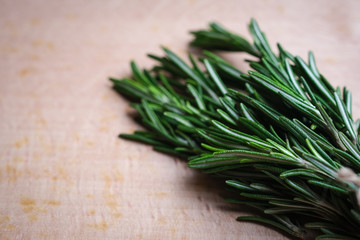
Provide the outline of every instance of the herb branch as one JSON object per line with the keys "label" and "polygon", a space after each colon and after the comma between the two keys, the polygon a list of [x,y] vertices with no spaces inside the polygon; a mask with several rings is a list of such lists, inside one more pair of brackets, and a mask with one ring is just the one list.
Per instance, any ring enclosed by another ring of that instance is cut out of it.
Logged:
{"label": "herb branch", "polygon": [[[273,52],[265,36],[253,18],[249,27],[253,39],[253,43],[215,23],[210,24],[209,29],[192,32],[194,39],[191,45],[204,49],[204,57],[196,59],[189,53],[190,66],[169,49],[164,48],[165,56],[148,55],[158,62],[151,71],[139,69],[135,62],[131,63],[133,77],[120,79],[110,78],[114,85],[114,89],[131,100],[131,105],[139,114],[137,118],[145,127],[147,131],[136,131],[132,134],[120,134],[120,137],[153,145],[154,149],[188,159],[188,166],[214,176],[222,178],[234,193],[233,198],[227,200],[232,203],[248,205],[259,210],[260,216],[239,216],[238,221],[253,221],[273,226],[299,238],[304,238],[308,230],[319,230],[317,239],[360,239],[360,183],[359,176],[360,168],[359,121],[352,120],[352,107],[351,94],[348,89],[334,88],[318,70],[313,52],[309,52],[307,62],[298,56],[294,56],[278,44],[278,55]],[[248,62],[253,70],[244,73],[209,50],[219,50],[245,52],[257,58]]]}

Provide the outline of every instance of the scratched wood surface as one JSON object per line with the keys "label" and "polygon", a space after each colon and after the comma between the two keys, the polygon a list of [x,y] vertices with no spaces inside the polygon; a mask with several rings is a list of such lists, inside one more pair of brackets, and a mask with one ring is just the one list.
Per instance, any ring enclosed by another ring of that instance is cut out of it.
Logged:
{"label": "scratched wood surface", "polygon": [[[248,37],[247,25],[251,17],[256,17],[273,45],[279,41],[292,52],[305,57],[307,50],[312,49],[317,56],[319,68],[334,85],[346,85],[353,91],[355,116],[360,117],[360,81],[358,72],[360,59],[360,1],[274,1],[207,1],[203,0],[175,1],[38,1],[9,1],[0,0],[0,239],[245,239],[288,239],[289,237],[267,228],[249,223],[239,223],[234,220],[236,216],[248,214],[247,208],[233,208],[224,202],[214,183],[200,173],[189,169],[180,160],[152,151],[151,147],[118,139],[117,134],[121,132],[129,133],[138,127],[128,116],[128,103],[111,90],[107,76],[121,77],[129,74],[129,61],[134,58],[141,66],[150,67],[152,63],[144,55],[149,52],[160,54],[159,45],[165,45],[184,57],[190,37],[188,31],[204,27],[212,19]],[[244,55],[229,54],[228,59],[235,61]],[[244,63],[236,63],[241,69],[246,69]]]}

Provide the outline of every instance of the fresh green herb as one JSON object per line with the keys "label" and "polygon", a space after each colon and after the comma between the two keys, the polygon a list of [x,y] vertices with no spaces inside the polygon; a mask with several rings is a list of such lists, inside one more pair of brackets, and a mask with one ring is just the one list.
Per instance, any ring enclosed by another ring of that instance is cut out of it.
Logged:
{"label": "fresh green herb", "polygon": [[279,55],[272,51],[264,33],[260,29],[256,21],[252,20],[249,27],[253,39],[252,43],[214,23],[210,24],[210,29],[192,32],[195,38],[191,45],[210,50],[242,51],[251,55],[257,59],[248,61],[253,70],[244,73],[212,52],[204,51],[205,56],[196,61],[193,56],[189,56],[191,65],[187,64],[170,50],[164,48],[165,57],[148,55],[158,62],[152,71],[141,71],[135,63],[131,63],[133,79],[126,78],[119,80],[111,78],[115,90],[133,100],[132,105],[139,114],[139,118],[148,131],[137,131],[132,134],[120,134],[124,138],[143,142],[153,145],[155,149],[187,159],[189,168],[199,169],[208,174],[222,178],[235,194],[230,202],[248,205],[259,210],[259,216],[239,217],[238,221],[254,221],[278,228],[299,238],[304,238],[307,230],[318,230],[317,239],[360,239],[360,203],[359,180],[360,164],[359,123],[352,120],[351,95],[347,89],[334,88],[319,71],[316,66],[314,55],[310,51],[308,62],[287,52],[282,46],[278,45]]}

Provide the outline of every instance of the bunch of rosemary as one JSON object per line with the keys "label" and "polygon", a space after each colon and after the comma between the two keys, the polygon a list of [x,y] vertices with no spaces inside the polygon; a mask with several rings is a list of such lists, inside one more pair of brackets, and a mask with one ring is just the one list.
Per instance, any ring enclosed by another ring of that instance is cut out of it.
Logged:
{"label": "bunch of rosemary", "polygon": [[228,62],[211,52],[204,51],[205,56],[196,60],[190,54],[191,67],[171,51],[165,48],[165,57],[148,55],[159,63],[150,71],[145,70],[141,71],[133,61],[131,65],[133,78],[111,79],[117,91],[133,100],[132,106],[139,112],[137,119],[149,130],[119,135],[124,138],[143,142],[153,145],[154,149],[187,158],[189,167],[201,170],[205,173],[226,179],[226,182],[234,192],[234,198],[227,200],[234,203],[245,204],[258,209],[262,212],[259,216],[238,217],[238,220],[255,221],[271,225],[299,238],[304,238],[307,229],[319,230],[317,239],[360,239],[360,207],[359,176],[360,166],[359,121],[354,122],[352,118],[351,93],[346,89],[334,88],[318,70],[315,63],[314,55],[310,51],[308,62],[297,56],[293,56],[278,44],[278,56],[272,51],[263,32],[259,28],[254,19],[249,27],[254,42],[250,43],[242,37],[228,31],[214,23],[210,24],[210,29],[193,32],[194,38],[192,45],[209,50],[244,51],[257,59],[248,61],[253,70],[243,73]]}

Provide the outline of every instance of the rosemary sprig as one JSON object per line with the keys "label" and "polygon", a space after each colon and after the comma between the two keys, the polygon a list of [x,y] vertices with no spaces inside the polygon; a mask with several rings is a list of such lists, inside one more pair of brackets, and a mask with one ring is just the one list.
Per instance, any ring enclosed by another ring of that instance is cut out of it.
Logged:
{"label": "rosemary sprig", "polygon": [[255,221],[276,227],[299,238],[303,238],[307,229],[321,231],[316,239],[360,239],[360,205],[359,180],[360,164],[359,123],[352,120],[351,93],[346,89],[334,88],[318,70],[316,66],[314,55],[310,51],[308,62],[297,56],[293,56],[278,44],[278,56],[272,51],[264,33],[260,29],[256,21],[252,20],[249,27],[254,44],[214,23],[210,24],[210,29],[192,32],[195,38],[191,45],[212,50],[243,51],[257,58],[249,62],[253,69],[245,74],[220,57],[208,51],[204,51],[205,56],[197,60],[189,54],[190,66],[168,49],[164,48],[165,57],[148,55],[158,62],[152,71],[140,70],[135,63],[131,63],[133,79],[126,78],[119,80],[111,78],[115,90],[133,100],[132,105],[138,112],[140,121],[149,130],[119,135],[124,138],[143,142],[153,145],[154,149],[188,159],[189,167],[199,169],[208,174],[225,179],[226,184],[233,190],[234,194],[230,202],[248,205],[261,210],[262,216],[238,217],[238,221]]}

